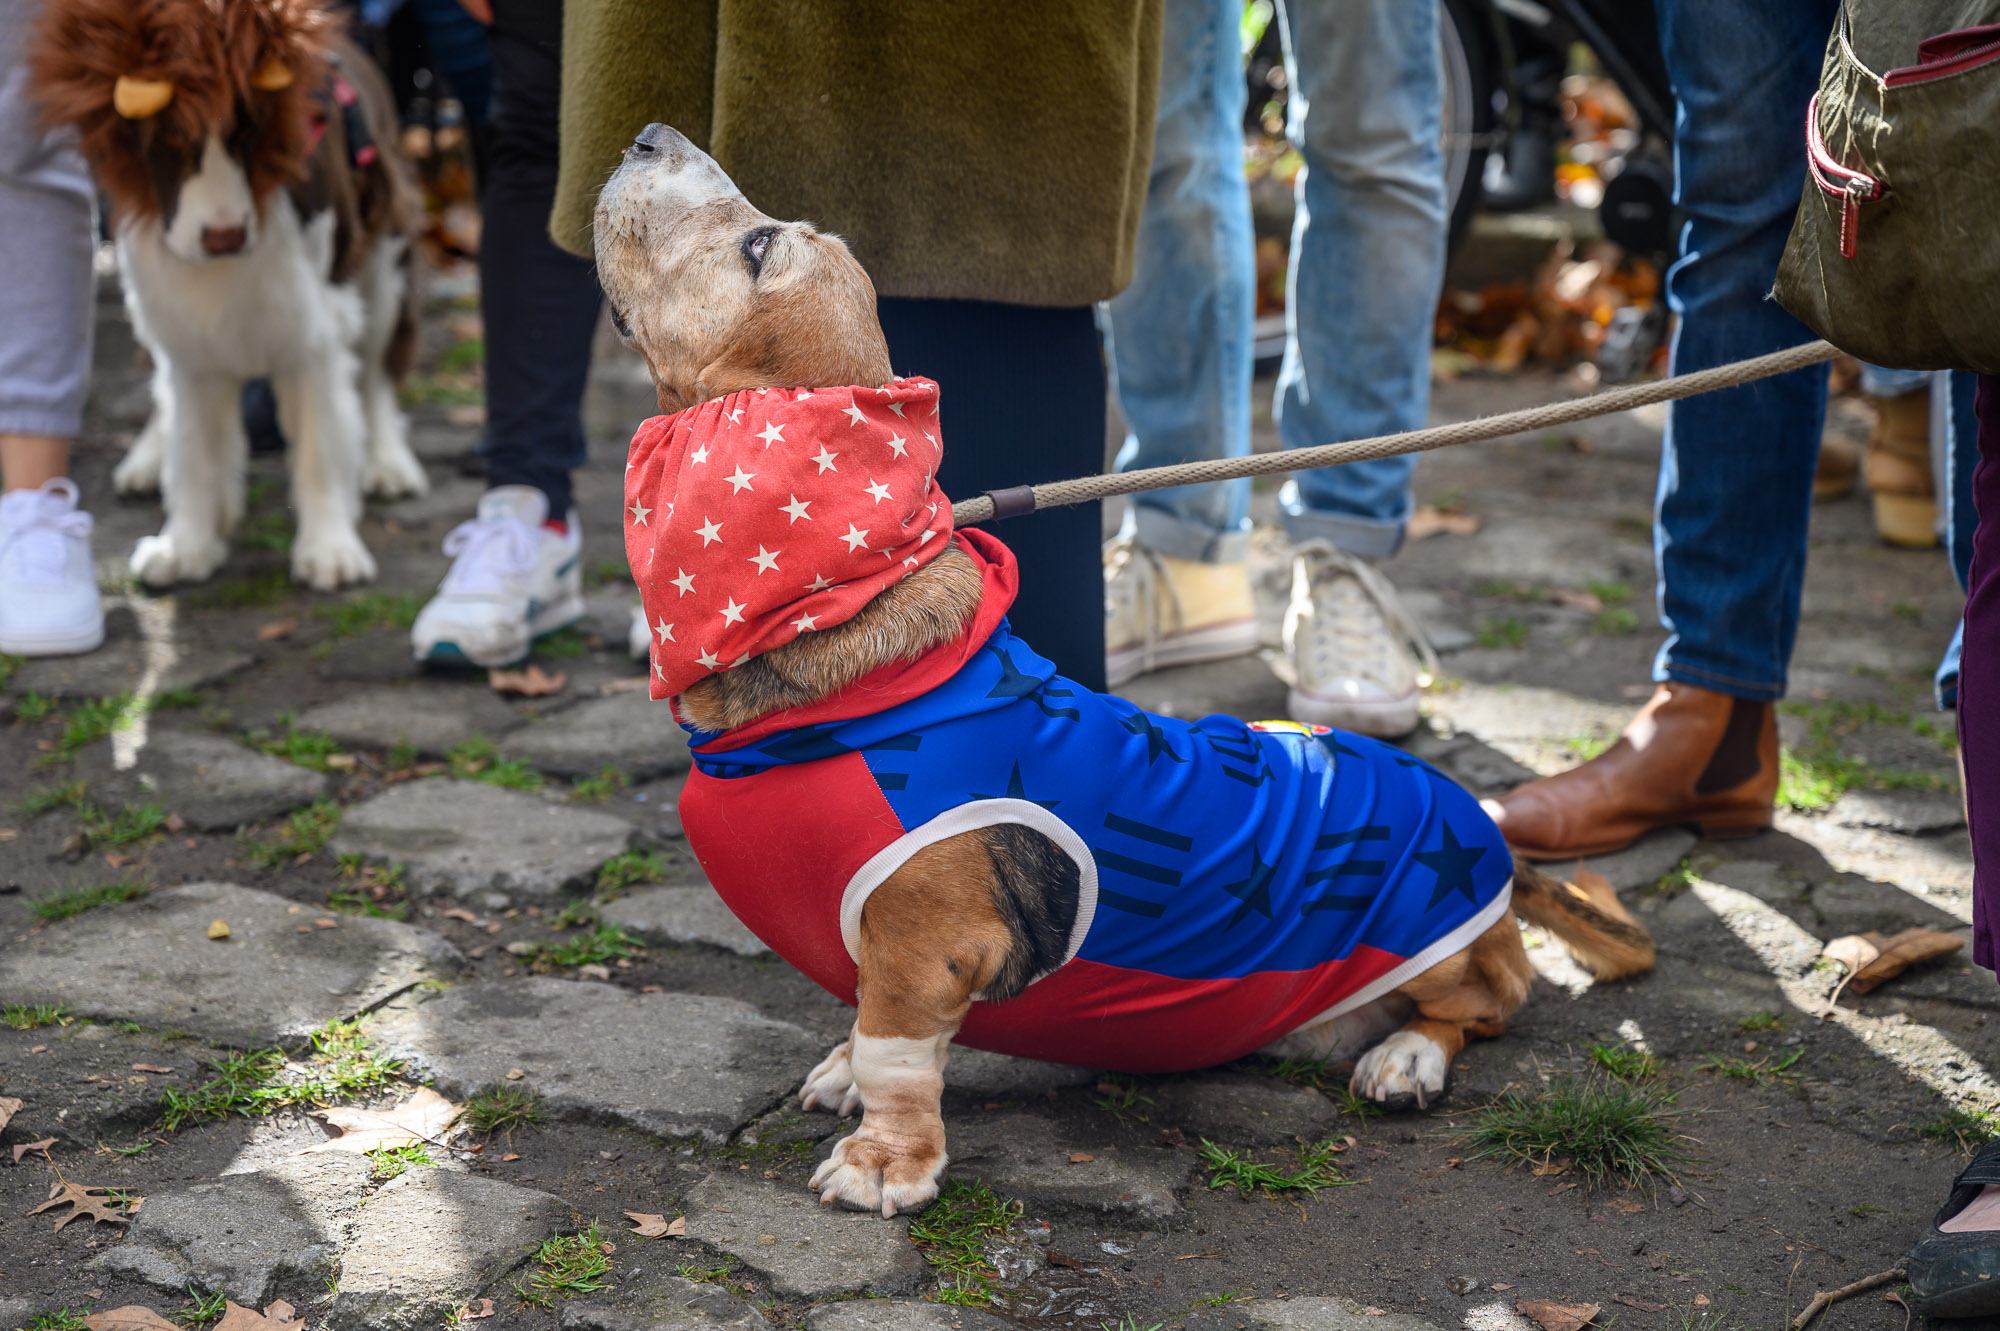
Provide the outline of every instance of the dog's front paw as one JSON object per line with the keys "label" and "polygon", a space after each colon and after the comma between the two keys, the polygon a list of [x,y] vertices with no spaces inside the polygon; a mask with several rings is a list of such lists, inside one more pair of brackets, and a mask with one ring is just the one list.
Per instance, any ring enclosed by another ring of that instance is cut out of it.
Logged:
{"label": "dog's front paw", "polygon": [[1407,1029],[1395,1032],[1360,1058],[1350,1082],[1350,1092],[1391,1109],[1424,1108],[1443,1094],[1449,1064],[1444,1050],[1426,1035]]}
{"label": "dog's front paw", "polygon": [[426,495],[429,489],[428,477],[422,466],[406,447],[400,444],[393,448],[386,448],[372,454],[368,460],[364,474],[364,491],[370,498],[391,499]]}
{"label": "dog's front paw", "polygon": [[831,1156],[815,1172],[808,1186],[819,1192],[822,1204],[842,1204],[852,1209],[873,1211],[879,1208],[884,1218],[921,1209],[938,1196],[938,1181],[947,1163],[941,1123],[933,1131],[920,1133],[916,1144],[892,1145],[873,1132],[865,1122],[861,1128],[837,1144]]}
{"label": "dog's front paw", "polygon": [[844,1117],[852,1115],[861,1105],[860,1094],[854,1083],[850,1055],[852,1041],[843,1041],[832,1050],[827,1057],[810,1072],[800,1092],[802,1107],[808,1111],[818,1109]]}
{"label": "dog's front paw", "polygon": [[293,544],[291,565],[293,579],[322,591],[332,591],[343,585],[373,580],[377,570],[375,561],[355,531],[327,526],[313,530],[301,529]]}
{"label": "dog's front paw", "polygon": [[135,578],[149,587],[166,587],[179,583],[204,581],[225,561],[228,551],[227,544],[218,538],[202,541],[191,540],[183,534],[162,533],[141,538],[135,545],[130,562],[130,571]]}
{"label": "dog's front paw", "polygon": [[160,432],[149,424],[137,437],[113,472],[114,487],[117,493],[125,495],[142,495],[156,493],[159,489],[163,458],[163,443]]}

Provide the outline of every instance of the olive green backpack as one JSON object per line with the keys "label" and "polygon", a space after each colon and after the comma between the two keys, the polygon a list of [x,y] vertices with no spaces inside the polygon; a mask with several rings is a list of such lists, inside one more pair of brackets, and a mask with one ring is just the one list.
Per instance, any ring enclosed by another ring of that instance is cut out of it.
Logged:
{"label": "olive green backpack", "polygon": [[1866,361],[1895,369],[1960,369],[2000,374],[2000,0],[1846,0],[1827,48],[1820,84],[1804,123],[1810,173],[1775,283],[1775,299],[1827,340]]}

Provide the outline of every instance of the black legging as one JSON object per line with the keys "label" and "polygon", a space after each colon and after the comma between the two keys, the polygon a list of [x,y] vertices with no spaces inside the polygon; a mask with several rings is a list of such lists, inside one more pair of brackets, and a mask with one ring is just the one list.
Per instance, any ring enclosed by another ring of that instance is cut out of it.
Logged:
{"label": "black legging", "polygon": [[489,33],[493,70],[489,176],[482,191],[483,225],[479,258],[485,349],[487,424],[483,448],[489,485],[534,485],[549,496],[551,517],[563,518],[571,507],[571,472],[587,458],[580,413],[601,297],[592,264],[557,248],[547,235],[557,176],[562,0],[493,0],[494,24]]}
{"label": "black legging", "polygon": [[[951,499],[965,499],[991,489],[1063,479],[1102,471],[1106,444],[1106,380],[1100,341],[1090,307],[1043,308],[975,301],[883,298],[878,306],[895,372],[932,378],[940,384],[945,456],[939,479]],[[1020,565],[1020,592],[1011,615],[1014,630],[1064,674],[1093,690],[1105,690],[1104,631],[1100,505],[1092,502],[1000,521],[990,528],[1014,550]]]}

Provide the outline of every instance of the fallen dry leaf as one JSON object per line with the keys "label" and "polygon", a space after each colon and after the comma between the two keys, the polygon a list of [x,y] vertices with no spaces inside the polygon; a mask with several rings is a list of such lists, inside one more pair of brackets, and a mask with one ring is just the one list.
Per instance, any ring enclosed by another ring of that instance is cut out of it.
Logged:
{"label": "fallen dry leaf", "polygon": [[0,842],[6,842],[15,840],[19,834],[17,829],[0,829]]}
{"label": "fallen dry leaf", "polygon": [[1073,1164],[1089,1163],[1094,1161],[1095,1157],[1093,1154],[1085,1152],[1074,1152],[1069,1155],[1069,1162]]}
{"label": "fallen dry leaf", "polygon": [[164,1074],[171,1074],[174,1070],[171,1066],[167,1066],[139,1063],[130,1064],[132,1071],[145,1073]]}
{"label": "fallen dry leaf", "polygon": [[[128,1216],[112,1208],[117,1204],[108,1196],[98,1196],[93,1194],[109,1194],[109,1189],[89,1187],[59,1180],[51,1189],[49,1200],[30,1211],[30,1215],[40,1214],[58,1206],[69,1205],[74,1209],[56,1221],[54,1228],[58,1232],[72,1221],[88,1216],[95,1223],[127,1223]],[[136,1209],[138,1199],[126,1199],[128,1209]]]}
{"label": "fallen dry leaf", "polygon": [[521,671],[489,670],[489,688],[498,693],[535,697],[553,695],[563,690],[567,682],[566,672],[560,672],[550,675],[542,671],[538,666],[531,664]]}
{"label": "fallen dry leaf", "polygon": [[33,1151],[42,1151],[46,1153],[47,1149],[55,1143],[56,1139],[52,1137],[35,1142],[16,1144],[13,1148],[13,1163],[18,1165],[26,1154]]}
{"label": "fallen dry leaf", "polygon": [[1629,1214],[1642,1213],[1645,1209],[1642,1203],[1626,1198],[1613,1198],[1606,1202],[1607,1209]]}
{"label": "fallen dry leaf", "polygon": [[669,1223],[662,1214],[629,1212],[623,1213],[635,1223],[635,1227],[631,1232],[640,1237],[649,1238],[675,1237],[684,1236],[686,1231],[685,1217],[677,1217]]}
{"label": "fallen dry leaf", "polygon": [[442,912],[442,917],[475,924],[479,923],[479,917],[473,913],[463,908],[452,908]]}
{"label": "fallen dry leaf", "polygon": [[1599,1304],[1566,1304],[1550,1301],[1536,1301],[1522,1300],[1515,1303],[1516,1311],[1534,1321],[1546,1331],[1579,1331],[1590,1323],[1602,1309]]}
{"label": "fallen dry leaf", "polygon": [[207,927],[207,937],[212,940],[225,941],[231,937],[231,929],[227,922],[217,918]]}
{"label": "fallen dry leaf", "polygon": [[457,1318],[461,1321],[479,1320],[494,1316],[495,1308],[491,1298],[483,1298],[470,1302],[458,1311]]}
{"label": "fallen dry leaf", "polygon": [[186,823],[177,812],[168,814],[161,826],[168,832],[177,834],[185,830]]}
{"label": "fallen dry leaf", "polygon": [[298,1325],[295,1319],[296,1310],[289,1303],[275,1301],[262,1313],[226,1300],[223,1318],[216,1325],[213,1331],[267,1331],[271,1328],[285,1327]]}
{"label": "fallen dry leaf", "polygon": [[23,1108],[25,1103],[21,1098],[0,1096],[0,1130],[4,1130],[13,1115]]}
{"label": "fallen dry leaf", "polygon": [[1709,1306],[1710,1302],[1709,1298],[1704,1294],[1697,1293],[1693,1300],[1693,1305],[1699,1307]]}
{"label": "fallen dry leaf", "polygon": [[1471,536],[1481,528],[1482,520],[1478,515],[1443,511],[1428,505],[1421,505],[1411,514],[1406,526],[1406,539],[1421,540],[1440,534]]}
{"label": "fallen dry leaf", "polygon": [[1532,1173],[1535,1177],[1550,1176],[1558,1176],[1567,1171],[1570,1162],[1565,1161],[1548,1161],[1533,1168]]}
{"label": "fallen dry leaf", "polygon": [[444,1144],[462,1108],[426,1086],[403,1103],[385,1111],[335,1107],[312,1111],[317,1118],[340,1130],[342,1135],[306,1148],[294,1154],[336,1151],[359,1153],[401,1147],[418,1143]]}
{"label": "fallen dry leaf", "polygon": [[1576,589],[1558,588],[1549,592],[1549,600],[1555,604],[1595,614],[1603,610],[1602,600],[1596,595],[1590,592]]}
{"label": "fallen dry leaf", "polygon": [[288,638],[297,629],[297,621],[292,619],[283,619],[269,622],[259,627],[256,634],[258,640],[268,642]]}
{"label": "fallen dry leaf", "polygon": [[1514,1289],[1517,1285],[1510,1283],[1497,1283],[1490,1284],[1490,1288],[1495,1291],[1504,1291]]}
{"label": "fallen dry leaf", "polygon": [[1827,944],[1822,955],[1847,965],[1850,974],[1842,984],[1858,993],[1867,993],[1911,966],[1956,952],[1963,946],[1963,940],[1956,935],[1933,929],[1911,928],[1889,937],[1877,932],[1842,937]]}
{"label": "fallen dry leaf", "polygon": [[509,1162],[516,1161],[522,1158],[520,1154],[516,1153],[505,1153],[501,1158],[503,1162]]}
{"label": "fallen dry leaf", "polygon": [[1652,1312],[1665,1311],[1666,1304],[1644,1302],[1623,1294],[1615,1294],[1611,1297],[1613,1302],[1644,1311]]}
{"label": "fallen dry leaf", "polygon": [[503,1075],[508,1080],[519,1080],[525,1078],[527,1074],[523,1069],[516,1067],[510,1069]]}
{"label": "fallen dry leaf", "polygon": [[137,1305],[130,1305],[83,1318],[83,1324],[91,1331],[182,1331],[176,1324],[165,1319],[152,1309]]}

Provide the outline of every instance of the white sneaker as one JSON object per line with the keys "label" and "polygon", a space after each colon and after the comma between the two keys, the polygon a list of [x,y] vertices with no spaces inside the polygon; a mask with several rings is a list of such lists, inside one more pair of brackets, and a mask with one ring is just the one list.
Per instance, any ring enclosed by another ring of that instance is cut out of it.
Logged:
{"label": "white sneaker", "polygon": [[1105,583],[1107,682],[1113,689],[1139,675],[1160,668],[1224,659],[1247,654],[1258,647],[1258,628],[1247,566],[1241,562],[1215,564],[1163,555],[1140,543],[1129,533],[1106,544],[1102,557]]}
{"label": "white sneaker", "polygon": [[547,497],[536,487],[515,485],[492,488],[481,497],[476,517],[451,530],[442,549],[455,560],[435,595],[419,614],[411,630],[415,659],[443,665],[507,666],[526,658],[533,640],[579,621],[584,613],[580,573],[580,525],[574,509],[568,516],[566,533],[559,534],[546,527]]}
{"label": "white sneaker", "polygon": [[67,477],[51,479],[37,489],[12,491],[0,496],[0,653],[28,656],[45,656],[89,652],[103,643],[105,626],[90,541],[94,519],[77,507],[78,490]]}
{"label": "white sneaker", "polygon": [[1389,581],[1369,562],[1317,540],[1294,551],[1292,594],[1284,625],[1284,644],[1290,655],[1296,681],[1289,694],[1288,711],[1294,720],[1328,725],[1381,738],[1398,738],[1415,730],[1419,720],[1419,689],[1439,671],[1435,651],[1403,606]]}
{"label": "white sneaker", "polygon": [[643,605],[632,607],[632,616],[628,631],[628,653],[634,661],[649,661],[653,632],[648,626]]}

